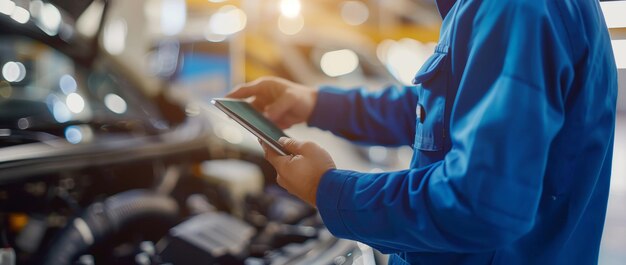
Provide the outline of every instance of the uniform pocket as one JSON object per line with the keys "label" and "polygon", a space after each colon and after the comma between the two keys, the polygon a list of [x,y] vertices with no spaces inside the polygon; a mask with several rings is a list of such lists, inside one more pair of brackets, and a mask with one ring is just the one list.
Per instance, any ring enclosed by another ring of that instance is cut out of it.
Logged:
{"label": "uniform pocket", "polygon": [[448,82],[449,71],[447,50],[438,46],[437,51],[428,59],[415,76],[414,83],[417,87],[419,92],[419,97],[416,112],[417,119],[416,124],[416,132],[414,144],[414,148],[423,151],[438,151],[443,149],[445,128],[444,127],[444,116],[446,105],[446,97]]}
{"label": "uniform pocket", "polygon": [[447,53],[435,53],[430,56],[422,66],[415,76],[413,80],[413,84],[418,85],[416,84],[421,84],[428,81],[436,76],[436,75],[442,67],[447,56]]}

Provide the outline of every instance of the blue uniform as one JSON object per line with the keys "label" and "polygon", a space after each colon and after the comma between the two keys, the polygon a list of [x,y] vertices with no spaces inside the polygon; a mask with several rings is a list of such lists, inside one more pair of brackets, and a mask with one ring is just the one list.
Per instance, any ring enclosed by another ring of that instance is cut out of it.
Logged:
{"label": "blue uniform", "polygon": [[331,170],[323,175],[318,189],[317,206],[328,229],[336,236],[361,241],[385,253],[392,253],[391,264],[596,264],[608,197],[611,168],[617,88],[617,72],[607,29],[597,1],[589,0],[457,0],[438,0],[438,7],[444,19],[438,44],[433,54],[418,72],[412,87],[391,87],[375,93],[326,87],[320,89],[317,104],[308,123],[359,143],[393,146],[412,145],[414,153],[409,169],[397,172],[363,173],[344,170]]}

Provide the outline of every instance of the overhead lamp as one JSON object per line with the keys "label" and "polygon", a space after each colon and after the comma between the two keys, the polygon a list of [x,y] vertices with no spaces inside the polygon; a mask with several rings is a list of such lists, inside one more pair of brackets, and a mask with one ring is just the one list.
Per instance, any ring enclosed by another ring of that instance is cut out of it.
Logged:
{"label": "overhead lamp", "polygon": [[290,18],[294,18],[298,16],[300,14],[301,10],[301,4],[300,0],[281,0],[280,7],[281,12],[283,16]]}
{"label": "overhead lamp", "polygon": [[359,64],[359,60],[357,55],[354,51],[347,49],[343,49],[325,53],[321,58],[320,65],[323,72],[327,75],[331,77],[336,77],[348,74],[356,70]]}

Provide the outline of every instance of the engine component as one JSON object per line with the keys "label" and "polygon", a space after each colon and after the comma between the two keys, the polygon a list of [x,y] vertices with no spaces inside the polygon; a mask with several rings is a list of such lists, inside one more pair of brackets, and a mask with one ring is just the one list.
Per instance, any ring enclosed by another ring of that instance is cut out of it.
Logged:
{"label": "engine component", "polygon": [[31,253],[35,252],[39,246],[47,228],[46,220],[40,216],[36,217],[32,217],[27,219],[27,223],[21,231],[16,239],[16,246],[20,249],[26,252]]}
{"label": "engine component", "polygon": [[16,263],[16,255],[15,251],[11,248],[1,248],[0,251],[0,265],[15,265]]}
{"label": "engine component", "polygon": [[52,243],[50,248],[45,256],[45,264],[53,265],[71,264],[74,259],[79,255],[83,253],[92,245],[103,240],[118,231],[126,225],[141,219],[158,218],[172,219],[176,217],[179,209],[178,205],[172,198],[145,190],[131,190],[114,195],[110,197],[103,202],[98,202],[89,206],[81,216],[73,219],[60,233]]}
{"label": "engine component", "polygon": [[157,243],[157,248],[162,262],[176,264],[243,264],[243,260],[247,255],[248,246],[251,238],[255,233],[255,229],[251,226],[229,215],[222,213],[214,212],[196,216],[171,229],[168,236]]}
{"label": "engine component", "polygon": [[259,195],[246,197],[245,204],[246,209],[244,219],[258,228],[263,228],[271,221],[284,224],[295,224],[307,218],[316,214],[316,210],[312,207],[289,194],[283,189],[276,186],[271,186],[264,190],[264,193]]}
{"label": "engine component", "polygon": [[76,261],[75,265],[95,265],[95,261],[93,256],[91,255],[83,255],[79,257],[77,263]]}
{"label": "engine component", "polygon": [[314,227],[298,225],[292,225],[282,224],[274,222],[270,222],[259,234],[254,240],[251,245],[251,255],[256,256],[263,256],[265,253],[274,249],[278,249],[292,243],[302,243],[309,239],[316,238],[318,235],[318,230]]}
{"label": "engine component", "polygon": [[256,165],[252,163],[238,160],[212,160],[203,162],[200,167],[202,178],[209,182],[216,182],[224,184],[230,192],[233,202],[233,213],[238,216],[243,216],[244,211],[241,207],[247,195],[254,195],[262,193],[263,189],[263,174],[260,168]]}

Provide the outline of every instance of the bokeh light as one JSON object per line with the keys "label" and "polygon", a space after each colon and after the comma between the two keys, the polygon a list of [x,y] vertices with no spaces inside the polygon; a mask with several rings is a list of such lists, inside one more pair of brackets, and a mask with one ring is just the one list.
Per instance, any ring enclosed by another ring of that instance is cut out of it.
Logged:
{"label": "bokeh light", "polygon": [[247,17],[245,13],[240,9],[235,6],[231,5],[227,5],[220,8],[216,13],[211,16],[209,23],[209,29],[211,33],[221,35],[229,35],[234,34],[242,30],[246,27]]}
{"label": "bokeh light", "polygon": [[302,15],[299,15],[293,18],[291,18],[281,15],[278,20],[278,27],[281,32],[287,35],[294,35],[298,33],[303,29],[304,25],[304,19]]}
{"label": "bokeh light", "polygon": [[83,97],[76,93],[70,93],[66,98],[66,103],[67,107],[71,112],[75,113],[79,113],[83,111],[85,107],[85,102],[83,98]]}
{"label": "bokeh light", "polygon": [[105,106],[110,110],[115,113],[120,114],[125,113],[127,109],[127,104],[125,100],[118,95],[114,94],[107,94],[104,99]]}
{"label": "bokeh light", "polygon": [[283,16],[289,17],[290,18],[294,18],[298,16],[300,14],[301,10],[301,4],[300,0],[281,0],[280,5],[280,10]]}
{"label": "bokeh light", "polygon": [[77,84],[75,78],[68,74],[66,74],[62,76],[61,77],[59,81],[59,86],[63,93],[67,95],[68,95],[77,91]]}
{"label": "bokeh light", "polygon": [[5,63],[2,68],[2,74],[4,79],[9,82],[19,82],[23,80],[25,78],[26,74],[26,69],[24,65],[20,62],[16,62],[10,61],[6,63]]}
{"label": "bokeh light", "polygon": [[369,16],[369,8],[363,2],[357,1],[347,1],[341,4],[341,14],[342,18],[347,24],[356,26],[364,23],[368,20]]}
{"label": "bokeh light", "polygon": [[128,27],[125,19],[120,18],[116,18],[118,19],[113,19],[105,25],[103,37],[103,45],[106,51],[111,54],[115,55],[119,55],[125,50]]}
{"label": "bokeh light", "polygon": [[81,142],[83,139],[83,135],[79,127],[77,126],[70,126],[68,127],[67,127],[64,134],[67,141],[73,144],[77,144]]}
{"label": "bokeh light", "polygon": [[325,53],[321,59],[320,66],[323,72],[327,75],[331,77],[336,77],[348,74],[356,70],[359,64],[359,60],[357,55],[354,51],[347,49],[343,49]]}
{"label": "bokeh light", "polygon": [[24,8],[19,6],[15,6],[10,16],[13,20],[21,24],[23,24],[27,23],[30,19],[30,12]]}

